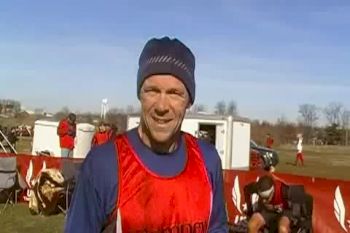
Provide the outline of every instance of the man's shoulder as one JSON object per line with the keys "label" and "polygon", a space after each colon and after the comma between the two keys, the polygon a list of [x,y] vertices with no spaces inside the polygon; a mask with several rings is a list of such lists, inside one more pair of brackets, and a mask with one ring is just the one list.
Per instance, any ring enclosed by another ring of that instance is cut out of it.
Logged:
{"label": "man's shoulder", "polygon": [[109,142],[99,145],[95,146],[90,150],[89,154],[91,154],[90,156],[94,158],[95,159],[105,158],[110,156],[112,154],[116,155],[115,154],[115,146],[113,141],[109,141]]}
{"label": "man's shoulder", "polygon": [[90,151],[85,159],[84,163],[92,169],[95,170],[104,169],[111,166],[111,164],[116,163],[116,152],[114,144],[115,143],[111,141],[101,145],[94,146]]}
{"label": "man's shoulder", "polygon": [[59,122],[59,126],[68,125],[68,123],[67,119],[61,119]]}
{"label": "man's shoulder", "polygon": [[113,142],[109,142],[104,144],[93,147],[88,154],[83,163],[81,171],[81,175],[86,179],[88,179],[92,186],[101,193],[106,192],[111,192],[117,187],[118,173],[118,167],[115,148]]}
{"label": "man's shoulder", "polygon": [[208,149],[210,152],[214,152],[217,153],[215,146],[207,141],[203,139],[198,138],[189,133],[182,131],[182,134],[187,136],[191,138],[196,141],[198,145],[202,148]]}
{"label": "man's shoulder", "polygon": [[218,166],[220,162],[221,165],[221,159],[215,146],[212,144],[202,139],[198,139],[198,138],[196,139],[202,154],[207,167],[210,170],[215,170]]}
{"label": "man's shoulder", "polygon": [[214,155],[218,157],[219,157],[216,147],[213,144],[206,141],[202,139],[198,139],[198,138],[196,139],[198,144],[202,150],[210,154],[210,155]]}
{"label": "man's shoulder", "polygon": [[66,118],[64,118],[59,121],[61,123],[68,122]]}

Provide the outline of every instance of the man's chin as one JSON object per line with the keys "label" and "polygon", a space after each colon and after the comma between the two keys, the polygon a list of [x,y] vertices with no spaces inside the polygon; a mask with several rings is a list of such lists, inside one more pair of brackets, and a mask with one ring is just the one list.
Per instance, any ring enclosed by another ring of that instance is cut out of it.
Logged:
{"label": "man's chin", "polygon": [[162,136],[153,136],[152,139],[153,142],[157,144],[167,144],[171,141],[171,137],[166,136],[160,137]]}
{"label": "man's chin", "polygon": [[167,132],[152,132],[151,134],[152,138],[152,142],[153,141],[158,144],[166,144],[170,142],[173,138],[173,135]]}

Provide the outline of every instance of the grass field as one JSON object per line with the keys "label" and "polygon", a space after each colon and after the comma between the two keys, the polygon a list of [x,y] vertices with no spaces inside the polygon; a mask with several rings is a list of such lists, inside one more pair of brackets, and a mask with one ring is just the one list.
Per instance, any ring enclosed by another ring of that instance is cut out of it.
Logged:
{"label": "grass field", "polygon": [[297,167],[293,165],[295,160],[295,150],[293,146],[289,145],[283,145],[275,149],[278,151],[280,158],[280,162],[277,167],[277,171],[280,172],[301,175],[320,177],[335,179],[350,180],[350,147],[338,146],[304,146],[303,150],[305,162],[305,167]]}
{"label": "grass field", "polygon": [[59,233],[63,232],[64,218],[64,214],[53,216],[48,217],[38,216],[34,216],[29,213],[28,206],[27,204],[7,205],[6,209],[2,210],[4,206],[3,203],[0,207],[1,214],[0,215],[0,232],[5,233]]}
{"label": "grass field", "polygon": [[[295,150],[293,146],[289,145],[284,145],[277,148],[280,158],[280,162],[277,168],[278,172],[320,177],[350,180],[350,147],[330,146],[304,146],[305,162],[305,167],[296,167],[293,165],[295,157]],[[50,233],[63,232],[64,220],[64,215],[60,215],[49,217],[37,216],[33,216],[29,213],[28,206],[24,204],[20,204],[13,206],[8,206],[0,215],[0,233]],[[30,152],[30,144],[31,140],[28,138],[22,138],[17,145],[18,151],[26,153]],[[0,205],[1,210],[4,205]]]}

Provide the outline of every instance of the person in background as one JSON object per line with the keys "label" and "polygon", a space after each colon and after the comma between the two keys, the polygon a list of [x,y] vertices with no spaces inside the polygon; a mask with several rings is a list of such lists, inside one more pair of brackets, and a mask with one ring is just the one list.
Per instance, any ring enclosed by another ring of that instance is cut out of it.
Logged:
{"label": "person in background", "polygon": [[[265,226],[272,227],[272,225],[277,223],[278,233],[286,233],[290,232],[290,221],[289,216],[284,214],[288,208],[288,200],[284,198],[284,194],[287,190],[288,186],[279,180],[273,179],[273,177],[269,175],[261,176],[257,182],[253,182],[245,186],[244,190],[245,200],[247,200],[247,214],[250,218],[248,224],[248,233],[256,233],[260,232],[261,228]],[[258,203],[255,203],[255,207],[251,201],[251,197],[254,193],[259,195]]]}
{"label": "person in background", "polygon": [[101,122],[99,125],[97,130],[92,140],[92,147],[94,146],[103,144],[107,142],[110,138],[110,125],[104,122]]}
{"label": "person in background", "polygon": [[[259,181],[254,181],[244,186],[244,195],[247,206],[245,212],[248,218],[248,233],[267,232],[277,232],[281,233],[298,232],[311,232],[312,227],[313,197],[305,191],[304,185],[298,184],[289,184],[270,174],[259,177]],[[253,196],[254,194],[258,194],[258,200]]]}
{"label": "person in background", "polygon": [[61,156],[65,158],[72,157],[73,157],[74,143],[74,142],[76,135],[76,116],[74,113],[70,113],[67,117],[61,120],[57,128],[57,133],[59,137],[61,150]]}
{"label": "person in background", "polygon": [[296,147],[297,151],[296,155],[295,166],[298,166],[300,160],[301,167],[302,166],[304,166],[304,161],[303,148],[302,144],[303,142],[303,138],[302,134],[297,134],[297,142]]}
{"label": "person in background", "polygon": [[274,142],[274,140],[272,136],[270,136],[272,135],[268,133],[266,136],[266,147],[271,149]]}
{"label": "person in background", "polygon": [[133,232],[195,232],[224,233],[228,232],[228,226],[223,191],[223,178],[221,161],[215,146],[181,131],[181,126],[187,109],[193,104],[195,97],[195,57],[189,48],[177,39],[164,38],[153,38],[147,42],[139,58],[139,68],[137,78],[137,95],[141,104],[141,114],[139,126],[117,136],[115,140],[93,148],[89,153],[83,163],[66,220],[65,233]]}
{"label": "person in background", "polygon": [[116,137],[118,133],[118,128],[117,124],[112,123],[109,131],[109,140],[115,140]]}

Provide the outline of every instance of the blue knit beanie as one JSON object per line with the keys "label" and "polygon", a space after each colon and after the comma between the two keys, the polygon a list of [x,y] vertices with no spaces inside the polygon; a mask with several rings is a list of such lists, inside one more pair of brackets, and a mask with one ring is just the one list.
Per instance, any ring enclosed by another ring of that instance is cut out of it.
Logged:
{"label": "blue knit beanie", "polygon": [[194,75],[195,65],[195,57],[189,48],[177,39],[171,39],[168,37],[159,38],[154,38],[149,40],[144,47],[139,59],[139,67],[137,77],[137,94],[139,99],[141,87],[145,79],[152,75],[159,74],[169,74],[174,76],[184,83],[190,96],[191,104],[193,104],[195,97],[195,79]]}

